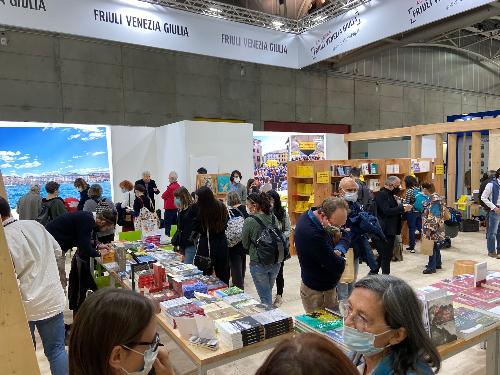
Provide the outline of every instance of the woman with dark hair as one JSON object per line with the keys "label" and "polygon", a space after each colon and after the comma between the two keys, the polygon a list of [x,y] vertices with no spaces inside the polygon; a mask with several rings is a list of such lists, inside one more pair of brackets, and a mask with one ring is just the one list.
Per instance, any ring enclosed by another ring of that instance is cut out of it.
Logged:
{"label": "woman with dark hair", "polygon": [[333,342],[322,336],[312,333],[305,333],[282,341],[278,344],[268,357],[264,363],[257,371],[255,375],[360,375],[355,367],[349,359]]}
{"label": "woman with dark hair", "polygon": [[169,360],[168,353],[160,341],[157,331],[155,315],[157,310],[153,302],[140,294],[122,289],[104,288],[90,295],[83,304],[72,326],[69,347],[69,374],[74,375],[100,375],[147,374],[154,368],[156,375],[173,375],[173,370]]}
{"label": "woman with dark hair", "polygon": [[[243,290],[244,290],[244,281],[246,270],[246,252],[241,241],[229,248],[229,254],[231,274],[232,284]],[[241,221],[246,219],[248,216],[245,205],[241,204],[240,198],[237,192],[229,192],[227,196],[227,203],[229,210],[230,220],[239,220],[241,225]],[[242,233],[239,231],[240,239]],[[232,228],[229,225],[228,228]],[[238,227],[239,230],[242,227]]]}
{"label": "woman with dark hair", "polygon": [[[272,211],[278,220],[277,226],[282,233],[284,238],[289,242],[291,231],[291,225],[289,216],[287,212],[282,205],[280,195],[274,190],[272,190],[267,193],[271,201]],[[281,262],[281,266],[276,280],[277,292],[275,300],[273,304],[274,307],[280,307],[283,301],[284,281],[283,272],[284,262]]]}
{"label": "woman with dark hair", "polygon": [[141,208],[146,207],[150,212],[154,212],[154,208],[153,204],[151,200],[146,193],[146,189],[143,185],[137,184],[134,187],[135,198],[133,206],[134,216],[135,217],[139,216],[139,211],[140,213]]}
{"label": "woman with dark hair", "polygon": [[241,183],[242,179],[241,171],[235,170],[231,172],[230,180],[231,184],[230,187],[230,191],[233,192],[233,191],[237,193],[239,197],[242,204],[246,204],[246,201],[248,193],[247,187]]}
{"label": "woman with dark hair", "polygon": [[77,208],[79,211],[83,210],[84,205],[85,203],[89,198],[88,194],[89,186],[85,180],[80,177],[75,179],[74,183],[74,187],[79,191],[80,195],[80,199]]}
{"label": "woman with dark hair", "polygon": [[200,235],[198,243],[196,255],[211,258],[211,265],[206,269],[202,270],[205,275],[211,275],[214,270],[215,275],[226,284],[229,284],[230,275],[229,254],[225,232],[228,220],[228,211],[225,205],[215,197],[212,191],[207,187],[202,186],[196,192],[198,213],[196,218],[193,223],[193,231]]}
{"label": "woman with dark hair", "polygon": [[[421,232],[422,228],[422,218],[420,212],[413,208],[411,211],[407,212],[406,217],[408,226],[409,234],[409,246],[405,249],[411,253],[415,253],[415,249],[416,235],[415,231],[417,230]],[[415,205],[416,196],[420,191],[417,179],[413,176],[406,176],[404,179],[406,190],[403,204]]]}
{"label": "woman with dark hair", "polygon": [[248,250],[250,258],[250,271],[258,294],[262,303],[271,306],[272,304],[272,290],[281,266],[281,263],[269,264],[262,264],[259,257],[258,250],[256,245],[263,230],[263,226],[276,226],[278,220],[272,212],[270,198],[266,193],[252,193],[247,198],[247,211],[252,215],[245,220],[242,235],[242,241],[244,248]]}
{"label": "woman with dark hair", "polygon": [[[359,369],[361,374],[380,375],[392,374],[399,375],[429,375],[434,373],[432,367],[437,374],[441,365],[441,361],[438,351],[432,343],[422,321],[422,306],[413,290],[407,283],[400,279],[389,275],[372,275],[364,278],[356,282],[352,293],[347,301],[341,304],[341,310],[344,316],[344,343],[351,351],[356,353],[355,362]],[[362,356],[364,364],[358,365]]]}
{"label": "woman with dark hair", "polygon": [[193,223],[197,215],[197,206],[193,204],[192,198],[188,190],[183,186],[174,191],[174,203],[178,210],[177,227],[177,231],[172,238],[172,245],[176,246],[179,249],[180,253],[184,255],[184,263],[188,264],[192,264],[196,253],[196,248],[191,237],[193,227]]}

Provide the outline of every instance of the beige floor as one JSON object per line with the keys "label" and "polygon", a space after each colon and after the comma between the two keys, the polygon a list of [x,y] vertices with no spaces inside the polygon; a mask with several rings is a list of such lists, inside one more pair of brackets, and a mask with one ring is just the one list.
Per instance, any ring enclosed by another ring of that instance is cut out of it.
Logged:
{"label": "beige floor", "polygon": [[[391,267],[393,275],[403,278],[416,288],[425,286],[444,278],[452,276],[454,261],[458,259],[469,259],[479,261],[487,260],[489,269],[495,269],[500,270],[500,261],[486,257],[486,243],[483,232],[479,233],[461,233],[452,242],[453,247],[442,251],[443,263],[443,269],[432,275],[423,275],[422,270],[426,262],[427,257],[419,254],[404,254],[404,262],[393,263]],[[480,375],[485,374],[485,352],[477,346],[444,361],[440,374],[447,375]],[[295,316],[303,312],[299,294],[300,272],[298,261],[295,257],[285,263],[285,284],[284,303],[281,308]],[[210,371],[210,375],[239,375],[254,374],[269,352],[264,352]],[[192,374],[196,373],[196,368],[188,358],[164,333],[162,339],[166,343],[175,369],[177,374]],[[44,356],[42,346],[38,344],[37,356],[43,374],[50,374],[48,363]],[[246,291],[257,297],[251,278],[247,270],[247,277],[245,281]],[[369,271],[363,263],[360,269],[360,276],[365,274]]]}

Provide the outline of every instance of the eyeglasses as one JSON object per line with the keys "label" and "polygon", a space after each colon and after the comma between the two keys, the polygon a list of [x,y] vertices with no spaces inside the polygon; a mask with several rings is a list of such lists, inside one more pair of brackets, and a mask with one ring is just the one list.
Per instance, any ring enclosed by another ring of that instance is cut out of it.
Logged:
{"label": "eyeglasses", "polygon": [[[368,320],[362,316],[358,314],[353,314],[353,311],[351,307],[347,301],[340,301],[339,306],[340,312],[342,315],[344,319],[344,325],[347,318],[350,318],[354,323],[355,328],[361,332],[366,332],[366,330],[369,324]],[[384,327],[389,327],[386,325],[384,325]]]}
{"label": "eyeglasses", "polygon": [[120,345],[127,349],[131,350],[132,347],[137,346],[149,346],[151,350],[151,351],[156,352],[159,346],[163,346],[165,345],[161,343],[159,334],[157,332],[152,342],[132,342],[127,345]]}

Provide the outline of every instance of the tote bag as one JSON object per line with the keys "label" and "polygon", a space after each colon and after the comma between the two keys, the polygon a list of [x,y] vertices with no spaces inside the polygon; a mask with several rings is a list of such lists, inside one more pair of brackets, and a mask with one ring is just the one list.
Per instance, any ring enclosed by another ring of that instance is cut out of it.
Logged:
{"label": "tote bag", "polygon": [[346,254],[345,257],[346,262],[344,271],[339,282],[344,283],[351,283],[355,281],[354,257],[354,252],[352,248],[350,248]]}
{"label": "tote bag", "polygon": [[426,255],[430,256],[433,255],[434,241],[434,240],[427,239],[427,238],[423,236],[422,238],[420,250],[420,253]]}

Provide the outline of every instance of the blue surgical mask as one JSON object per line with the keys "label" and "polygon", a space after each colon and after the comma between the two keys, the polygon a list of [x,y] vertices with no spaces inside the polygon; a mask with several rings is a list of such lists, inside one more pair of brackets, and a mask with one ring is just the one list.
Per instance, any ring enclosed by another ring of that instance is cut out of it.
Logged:
{"label": "blue surgical mask", "polygon": [[175,197],[174,200],[174,205],[179,208],[182,206],[182,203],[180,198]]}
{"label": "blue surgical mask", "polygon": [[159,349],[158,347],[154,352],[150,349],[147,350],[143,353],[141,353],[132,349],[128,349],[136,353],[144,356],[144,365],[142,369],[142,370],[131,372],[129,372],[122,368],[122,370],[125,374],[130,375],[145,375],[149,374],[158,355]]}
{"label": "blue surgical mask", "polygon": [[358,200],[358,196],[357,192],[345,192],[344,196],[342,197],[347,201],[352,202],[356,202]]}
{"label": "blue surgical mask", "polygon": [[381,352],[388,346],[379,348],[374,346],[374,344],[376,337],[384,334],[392,330],[388,330],[384,332],[379,334],[375,334],[367,332],[362,332],[354,328],[344,325],[343,330],[343,335],[344,343],[349,349],[351,351],[360,353],[364,355],[371,356],[377,354]]}
{"label": "blue surgical mask", "polygon": [[126,193],[129,191],[127,189],[123,188],[121,189],[122,193]]}

